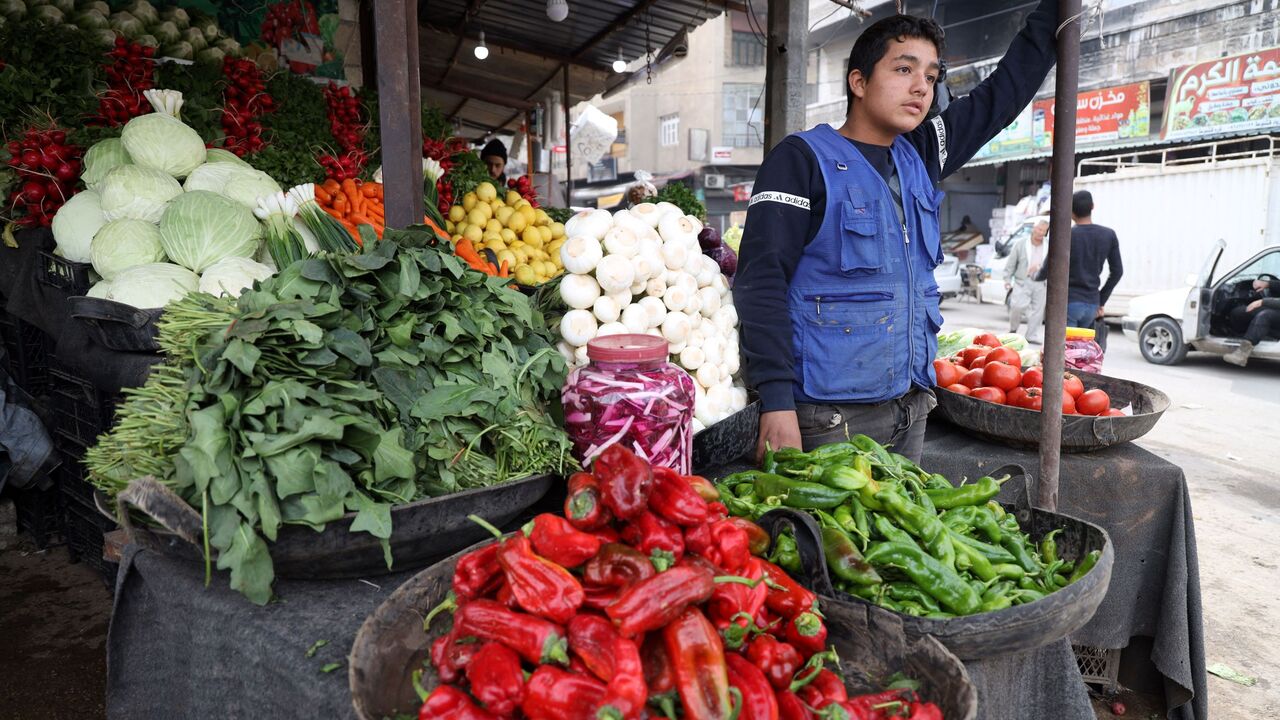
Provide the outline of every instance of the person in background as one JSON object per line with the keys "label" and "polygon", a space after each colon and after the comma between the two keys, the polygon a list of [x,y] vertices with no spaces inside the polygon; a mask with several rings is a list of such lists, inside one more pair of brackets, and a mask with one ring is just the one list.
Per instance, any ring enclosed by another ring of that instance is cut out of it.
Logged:
{"label": "person in background", "polygon": [[1027,241],[1016,245],[1011,251],[1006,265],[1005,278],[1005,288],[1012,291],[1010,299],[1010,333],[1019,333],[1024,317],[1027,324],[1026,338],[1030,342],[1038,344],[1043,343],[1043,325],[1046,302],[1046,281],[1036,279],[1047,255],[1045,240],[1049,226],[1048,221],[1040,221],[1034,227]]}
{"label": "person in background", "polygon": [[825,124],[784,138],[767,156],[756,177],[745,226],[734,296],[741,321],[741,346],[747,379],[763,401],[757,455],[767,448],[814,447],[861,432],[915,460],[922,454],[927,414],[935,406],[933,361],[941,322],[939,291],[931,272],[942,260],[939,183],[964,165],[985,144],[1011,122],[1032,99],[1055,62],[1055,31],[1059,24],[1056,0],[1040,0],[995,70],[967,96],[955,100],[933,117],[936,86],[942,81],[943,30],[932,18],[892,15],[865,28],[851,50],[846,71],[846,119],[840,127]]}
{"label": "person in background", "polygon": [[490,177],[498,184],[500,190],[506,191],[507,179],[505,173],[508,157],[506,148],[500,140],[494,139],[485,145],[480,154],[488,169]]}
{"label": "person in background", "polygon": [[1246,328],[1244,338],[1239,346],[1223,358],[1228,362],[1243,367],[1247,364],[1249,358],[1255,346],[1273,333],[1280,330],[1280,280],[1270,281],[1256,278],[1252,285],[1253,290],[1259,292],[1263,296],[1245,305],[1241,305],[1232,309],[1230,316],[1233,326]]}
{"label": "person in background", "polygon": [[[1118,239],[1113,229],[1093,223],[1091,215],[1094,208],[1091,192],[1082,190],[1074,193],[1072,201],[1072,216],[1074,223],[1071,233],[1067,314],[1067,326],[1090,329],[1104,316],[1106,303],[1124,273]],[[1035,278],[1042,281],[1047,278],[1048,268],[1047,264]],[[1105,263],[1108,271],[1107,281],[1102,284],[1101,275]]]}

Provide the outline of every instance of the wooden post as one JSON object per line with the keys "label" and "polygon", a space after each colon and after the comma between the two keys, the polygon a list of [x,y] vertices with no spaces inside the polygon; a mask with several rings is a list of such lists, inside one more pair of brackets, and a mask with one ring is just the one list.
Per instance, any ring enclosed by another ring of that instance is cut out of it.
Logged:
{"label": "wooden post", "polygon": [[399,228],[422,223],[424,214],[423,201],[421,98],[419,66],[417,0],[379,0],[374,6],[381,136],[387,226]]}
{"label": "wooden post", "polygon": [[1036,506],[1052,512],[1057,510],[1061,446],[1063,375],[1065,364],[1065,336],[1070,256],[1071,219],[1070,214],[1075,169],[1076,111],[1081,32],[1079,17],[1082,0],[1059,0],[1059,18],[1076,18],[1062,27],[1057,38],[1057,66],[1055,112],[1051,177],[1051,200],[1045,337],[1044,346],[1043,410],[1041,414],[1040,467]]}
{"label": "wooden post", "polygon": [[767,16],[768,42],[766,59],[764,152],[766,153],[788,135],[805,129],[806,117],[805,86],[808,4],[808,0],[772,0],[768,4]]}
{"label": "wooden post", "polygon": [[563,113],[565,133],[566,179],[566,207],[572,207],[571,197],[573,189],[572,164],[572,154],[570,138],[570,111],[571,107],[569,77],[569,66],[566,62],[563,66]]}

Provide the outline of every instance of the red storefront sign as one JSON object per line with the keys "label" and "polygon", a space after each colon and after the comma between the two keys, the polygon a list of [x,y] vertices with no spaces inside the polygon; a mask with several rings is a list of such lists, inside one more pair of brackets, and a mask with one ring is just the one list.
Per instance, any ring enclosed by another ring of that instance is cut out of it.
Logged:
{"label": "red storefront sign", "polygon": [[[1150,95],[1149,82],[1136,83],[1079,93],[1077,97],[1076,139],[1078,143],[1109,142],[1147,137],[1150,131]],[[1052,147],[1055,100],[1047,99],[1033,103],[1033,136],[1035,147],[1042,149]]]}
{"label": "red storefront sign", "polygon": [[1280,126],[1280,47],[1235,56],[1216,59],[1178,68],[1172,74],[1166,100],[1164,135],[1165,139],[1189,139],[1211,135],[1269,132]]}

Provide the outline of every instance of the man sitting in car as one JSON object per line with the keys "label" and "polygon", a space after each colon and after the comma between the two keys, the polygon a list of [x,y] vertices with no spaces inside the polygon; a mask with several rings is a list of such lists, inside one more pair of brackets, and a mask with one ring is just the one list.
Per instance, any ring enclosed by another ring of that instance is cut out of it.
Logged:
{"label": "man sitting in car", "polygon": [[1245,305],[1235,306],[1230,313],[1231,324],[1238,330],[1245,328],[1243,341],[1234,351],[1224,356],[1225,361],[1242,367],[1246,365],[1255,345],[1261,342],[1273,333],[1280,332],[1280,280],[1266,280],[1260,278],[1253,281],[1252,289],[1263,296]]}

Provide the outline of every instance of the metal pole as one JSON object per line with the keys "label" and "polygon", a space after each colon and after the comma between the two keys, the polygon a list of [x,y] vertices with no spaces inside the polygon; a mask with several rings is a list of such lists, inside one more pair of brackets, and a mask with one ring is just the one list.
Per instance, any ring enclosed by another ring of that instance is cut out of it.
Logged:
{"label": "metal pole", "polygon": [[1058,501],[1062,419],[1061,409],[1063,386],[1067,294],[1069,277],[1071,220],[1070,213],[1075,168],[1076,102],[1078,87],[1081,0],[1059,0],[1059,16],[1063,24],[1058,34],[1054,129],[1051,180],[1050,234],[1044,353],[1043,409],[1041,416],[1040,463],[1037,504],[1042,509],[1056,512]]}
{"label": "metal pole", "polygon": [[572,206],[571,198],[573,189],[572,166],[572,154],[570,138],[570,110],[571,104],[569,92],[569,66],[566,62],[563,66],[563,114],[565,137],[566,174],[566,188],[565,207]]}
{"label": "metal pole", "polygon": [[387,226],[399,228],[421,223],[423,218],[423,198],[421,100],[418,47],[417,1],[411,0],[383,0],[374,4],[380,118]]}
{"label": "metal pole", "polygon": [[774,0],[768,3],[767,20],[768,45],[766,59],[764,126],[764,149],[766,153],[788,135],[805,129],[806,120],[805,85],[807,55],[806,48],[808,33],[808,1],[804,0]]}

